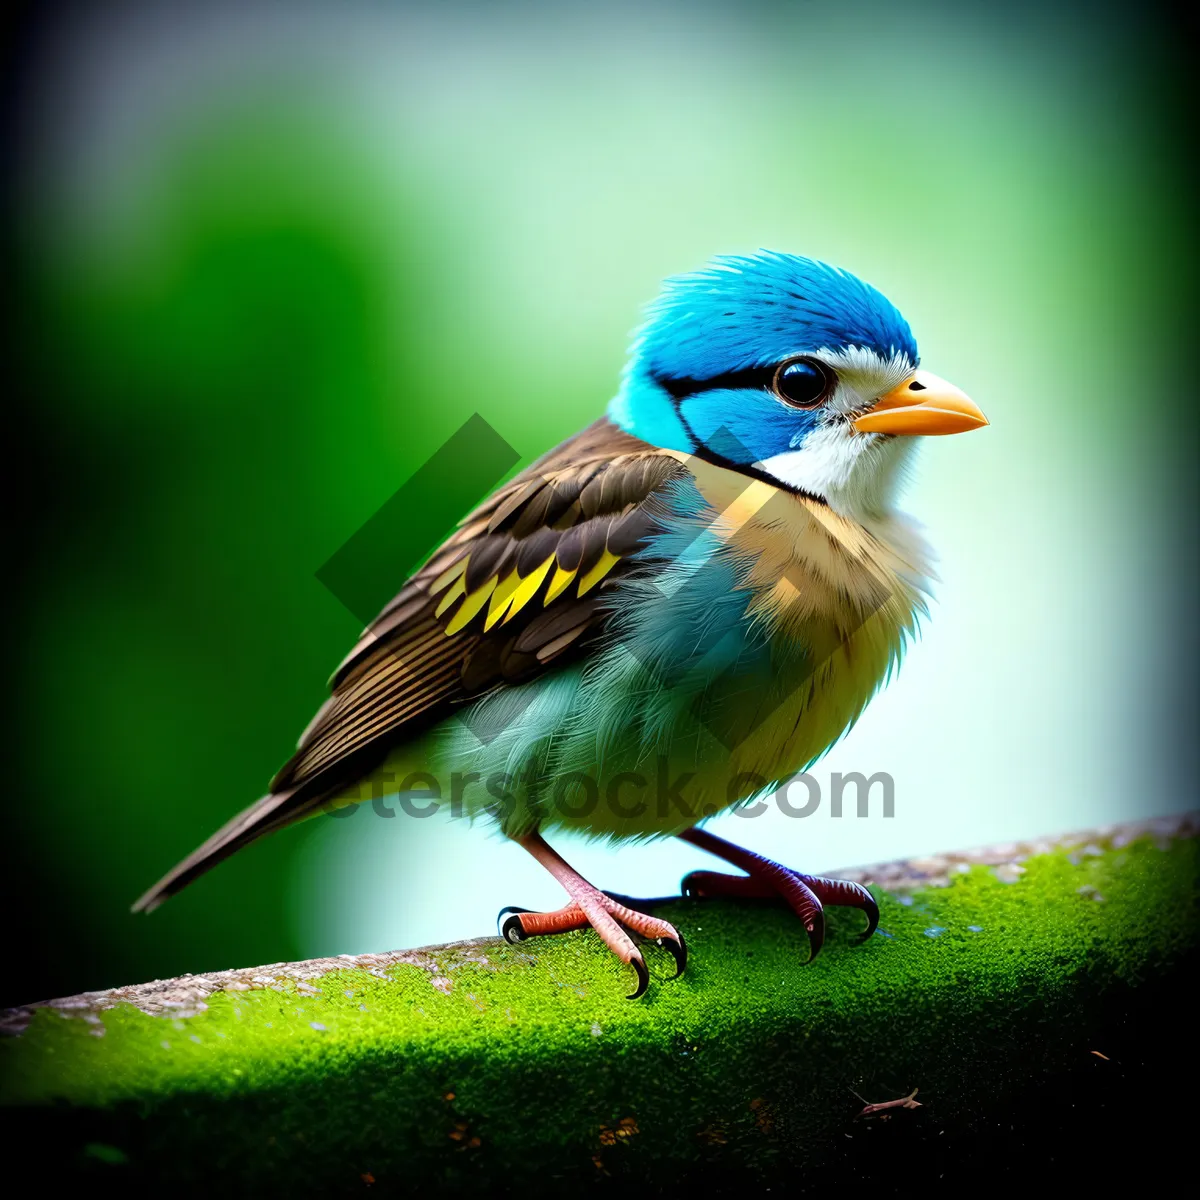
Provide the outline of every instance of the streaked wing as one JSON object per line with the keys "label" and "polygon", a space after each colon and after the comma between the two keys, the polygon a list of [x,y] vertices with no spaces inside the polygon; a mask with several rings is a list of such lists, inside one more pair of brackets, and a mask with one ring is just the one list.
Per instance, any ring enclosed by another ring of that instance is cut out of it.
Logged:
{"label": "streaked wing", "polygon": [[631,554],[642,546],[656,519],[648,498],[683,469],[676,459],[601,420],[555,449],[489,497],[421,568],[367,630],[332,678],[332,695],[305,732],[297,752],[272,781],[272,792],[288,790],[311,795],[362,776],[391,746],[442,718],[457,705],[494,688],[523,682],[585,652],[609,611],[610,583],[631,568]]}

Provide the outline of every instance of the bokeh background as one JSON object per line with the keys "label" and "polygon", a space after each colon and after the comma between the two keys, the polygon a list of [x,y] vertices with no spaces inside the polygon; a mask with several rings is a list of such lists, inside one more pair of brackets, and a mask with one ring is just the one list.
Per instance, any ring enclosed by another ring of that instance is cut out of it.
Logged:
{"label": "bokeh background", "polygon": [[[558,905],[557,887],[517,849],[464,822],[320,818],[243,852],[148,919],[127,913],[134,896],[262,789],[323,697],[326,678],[360,627],[314,572],[475,411],[529,460],[599,415],[614,390],[630,332],[663,275],[696,267],[713,253],[785,248],[843,264],[882,288],[910,318],[927,366],[968,390],[994,422],[984,433],[930,443],[906,501],[940,551],[942,580],[927,630],[897,679],[815,773],[888,771],[896,781],[896,816],[726,819],[714,828],[813,871],[1177,811],[1192,803],[1194,380],[1185,305],[1191,247],[1180,139],[1178,35],[1153,10],[1085,5],[866,4],[342,4],[40,7],[19,24],[9,76],[16,404],[7,464],[18,491],[8,689],[14,705],[2,844],[9,1002],[190,971],[487,934],[501,904]],[[599,885],[662,895],[703,855],[679,844],[632,849],[562,847]]]}

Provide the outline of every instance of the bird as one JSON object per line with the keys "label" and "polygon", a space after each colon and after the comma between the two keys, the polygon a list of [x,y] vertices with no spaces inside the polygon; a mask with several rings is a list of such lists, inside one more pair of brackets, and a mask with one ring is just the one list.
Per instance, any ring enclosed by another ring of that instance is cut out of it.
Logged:
{"label": "bird", "polygon": [[693,871],[680,886],[693,897],[773,898],[790,906],[807,932],[810,962],[823,946],[827,905],[858,908],[875,931],[879,907],[859,883],[809,875],[738,846],[702,827],[710,817],[746,806],[811,766],[848,731],[895,669],[928,612],[932,550],[896,501],[922,438],[979,430],[989,421],[964,391],[922,368],[908,321],[880,291],[845,269],[795,254],[763,250],[715,257],[699,270],[667,278],[635,333],[619,385],[603,416],[494,490],[401,586],[332,675],[329,696],[263,797],[238,814],[141,897],[133,910],[150,911],[234,852],[282,826],[385,794],[435,796],[452,775],[452,799],[463,816],[491,820],[556,878],[567,901],[555,912],[502,908],[499,928],[509,943],[590,927],[636,977],[632,1000],[650,986],[643,946],[654,945],[672,955],[677,978],[687,965],[687,944],[676,926],[585,880],[546,839],[567,830],[627,846],[676,835],[742,872]]}

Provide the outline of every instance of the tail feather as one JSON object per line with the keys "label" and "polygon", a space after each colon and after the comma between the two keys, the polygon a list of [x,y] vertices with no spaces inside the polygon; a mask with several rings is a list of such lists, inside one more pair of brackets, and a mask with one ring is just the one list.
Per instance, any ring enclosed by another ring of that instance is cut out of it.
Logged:
{"label": "tail feather", "polygon": [[133,912],[151,912],[165,901],[239,849],[257,838],[294,821],[300,814],[299,809],[307,807],[298,795],[299,789],[294,788],[262,797],[233,818],[140,897],[132,906]]}

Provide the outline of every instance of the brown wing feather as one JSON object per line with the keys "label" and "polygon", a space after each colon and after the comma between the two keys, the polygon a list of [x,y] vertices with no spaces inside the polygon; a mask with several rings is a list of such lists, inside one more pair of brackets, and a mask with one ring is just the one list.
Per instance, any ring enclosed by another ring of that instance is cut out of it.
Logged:
{"label": "brown wing feather", "polygon": [[[604,606],[579,590],[585,576],[609,553],[617,558],[604,577],[614,577],[650,529],[651,517],[635,511],[666,479],[681,469],[677,461],[602,420],[535,463],[477,507],[374,622],[334,674],[332,698],[307,731],[295,755],[272,782],[272,791],[296,787],[328,774],[348,756],[384,739],[388,745],[445,715],[450,707],[498,685],[515,683],[541,671],[604,618]],[[546,601],[559,569],[575,572],[577,578]],[[582,492],[595,489],[585,506],[580,500]],[[552,647],[574,628],[578,635]]]}
{"label": "brown wing feather", "polygon": [[247,842],[306,814],[323,800],[371,771],[393,746],[446,716],[454,707],[496,687],[522,682],[583,652],[607,615],[605,584],[629,569],[629,558],[654,526],[645,501],[683,469],[675,458],[625,433],[604,418],[547,454],[485,500],[414,575],[365,632],[331,679],[332,694],[305,731],[295,754],[271,782],[271,793],[236,817],[139,900],[134,908],[149,910]]}

